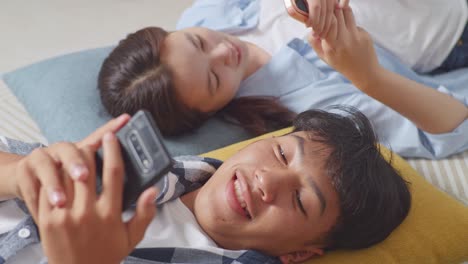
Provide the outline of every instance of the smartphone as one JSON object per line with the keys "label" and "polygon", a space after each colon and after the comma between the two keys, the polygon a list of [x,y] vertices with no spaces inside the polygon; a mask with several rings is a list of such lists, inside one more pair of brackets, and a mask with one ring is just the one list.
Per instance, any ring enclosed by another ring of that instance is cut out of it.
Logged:
{"label": "smartphone", "polygon": [[308,8],[308,4],[306,0],[284,0],[284,2],[287,12],[290,16],[303,23],[304,23],[308,20],[309,14]]}
{"label": "smartphone", "polygon": [[[125,126],[120,129],[116,134],[121,146],[122,157],[124,161],[125,170],[123,200],[123,210],[128,209],[131,205],[135,203],[140,194],[149,187],[155,184],[172,168],[173,160],[163,142],[161,134],[149,112],[141,110],[134,114]],[[101,147],[96,154],[97,187],[97,193],[101,192],[102,186],[103,150]]]}

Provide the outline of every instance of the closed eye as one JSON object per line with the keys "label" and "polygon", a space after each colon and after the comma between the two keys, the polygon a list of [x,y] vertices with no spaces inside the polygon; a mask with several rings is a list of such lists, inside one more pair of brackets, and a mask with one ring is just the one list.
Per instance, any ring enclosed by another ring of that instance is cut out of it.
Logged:
{"label": "closed eye", "polygon": [[218,88],[220,84],[219,76],[212,70],[212,74],[214,75],[215,79],[215,83],[214,87],[215,89],[214,88],[215,92]]}
{"label": "closed eye", "polygon": [[302,213],[307,217],[307,213],[304,207],[301,199],[301,195],[299,190],[296,190],[296,201]]}
{"label": "closed eye", "polygon": [[278,147],[278,152],[280,156],[281,160],[282,161],[284,165],[288,165],[288,161],[284,151],[282,147],[279,144]]}
{"label": "closed eye", "polygon": [[200,49],[203,51],[205,51],[205,44],[202,38],[198,35],[196,35],[199,45]]}
{"label": "closed eye", "polygon": [[[218,88],[220,84],[219,76],[212,70],[211,71],[211,75],[213,76],[214,80],[214,85],[211,86],[212,89],[210,91],[212,95]],[[196,37],[198,41],[199,48],[204,52],[206,52],[206,48],[205,41],[202,39],[200,35],[196,35]]]}

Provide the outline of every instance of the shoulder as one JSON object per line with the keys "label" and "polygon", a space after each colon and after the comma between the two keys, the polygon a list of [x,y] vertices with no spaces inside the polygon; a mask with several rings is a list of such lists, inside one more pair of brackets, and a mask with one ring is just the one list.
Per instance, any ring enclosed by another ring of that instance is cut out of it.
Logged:
{"label": "shoulder", "polygon": [[176,28],[179,29],[196,26],[200,27],[204,27],[228,33],[236,33],[255,28],[258,22],[260,4],[258,0],[234,0],[230,1],[208,0],[198,0],[193,3],[193,5],[184,11],[177,24]]}

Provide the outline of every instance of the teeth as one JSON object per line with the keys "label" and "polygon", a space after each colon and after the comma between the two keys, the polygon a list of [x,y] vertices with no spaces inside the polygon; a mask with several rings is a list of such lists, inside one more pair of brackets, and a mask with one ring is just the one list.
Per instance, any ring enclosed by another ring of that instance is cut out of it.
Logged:
{"label": "teeth", "polygon": [[242,208],[246,209],[246,203],[244,199],[243,198],[240,184],[238,180],[235,180],[234,185],[237,198]]}
{"label": "teeth", "polygon": [[246,203],[244,199],[243,200],[242,192],[240,184],[238,180],[235,180],[234,185],[237,198],[241,206],[244,210],[244,211],[249,219],[251,219],[251,216],[246,207]]}

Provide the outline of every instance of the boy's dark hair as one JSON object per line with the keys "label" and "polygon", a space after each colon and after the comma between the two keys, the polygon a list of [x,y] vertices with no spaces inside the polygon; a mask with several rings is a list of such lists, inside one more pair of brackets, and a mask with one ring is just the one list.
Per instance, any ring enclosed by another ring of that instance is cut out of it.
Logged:
{"label": "boy's dark hair", "polygon": [[383,240],[404,220],[408,213],[411,205],[411,196],[406,182],[391,165],[392,157],[389,162],[381,155],[376,136],[369,121],[361,112],[349,107],[332,107],[330,112],[318,110],[311,110],[300,113],[294,122],[294,131],[307,131],[310,140],[321,143],[327,146],[328,156],[325,163],[325,170],[339,196],[340,208],[340,215],[335,225],[325,237],[330,249],[356,249],[368,247]]}

